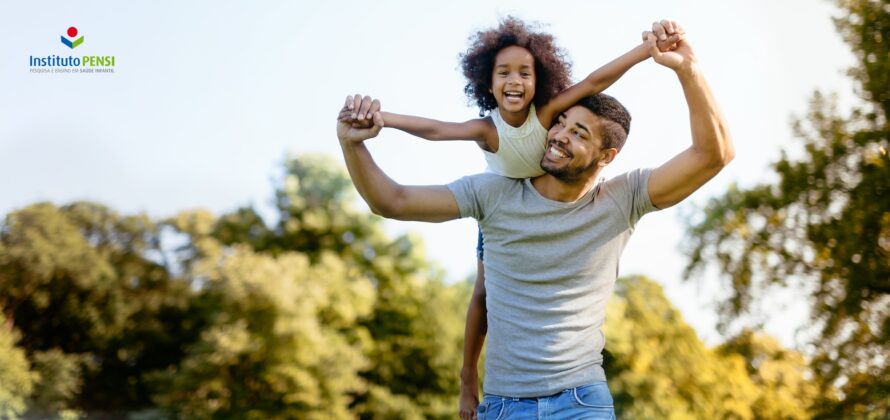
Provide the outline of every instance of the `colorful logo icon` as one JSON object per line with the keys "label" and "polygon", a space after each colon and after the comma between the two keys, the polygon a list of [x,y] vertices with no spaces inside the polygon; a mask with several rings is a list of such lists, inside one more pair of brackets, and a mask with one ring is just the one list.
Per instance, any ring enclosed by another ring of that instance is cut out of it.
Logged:
{"label": "colorful logo icon", "polygon": [[72,49],[78,46],[83,43],[85,37],[81,36],[75,39],[78,34],[77,28],[72,26],[68,28],[67,32],[68,38],[61,36],[62,43]]}

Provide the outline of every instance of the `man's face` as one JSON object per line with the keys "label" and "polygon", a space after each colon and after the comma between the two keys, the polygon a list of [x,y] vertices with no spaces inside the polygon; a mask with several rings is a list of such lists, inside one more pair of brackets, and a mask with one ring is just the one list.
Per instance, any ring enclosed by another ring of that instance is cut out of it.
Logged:
{"label": "man's face", "polygon": [[576,105],[559,115],[557,119],[548,132],[548,145],[541,162],[541,167],[549,174],[561,180],[570,182],[584,179],[595,174],[598,166],[605,166],[614,156],[617,150],[613,149],[602,149],[602,120],[585,107]]}

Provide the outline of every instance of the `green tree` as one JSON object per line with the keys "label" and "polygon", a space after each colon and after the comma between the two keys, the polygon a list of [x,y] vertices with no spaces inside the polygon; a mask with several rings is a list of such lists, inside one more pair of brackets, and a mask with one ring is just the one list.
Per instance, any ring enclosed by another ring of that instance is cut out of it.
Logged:
{"label": "green tree", "polygon": [[721,356],[706,347],[666,298],[658,284],[644,277],[621,278],[616,285],[615,294],[609,302],[604,330],[606,337],[606,351],[604,365],[619,417],[678,419],[719,418],[754,419],[752,406],[758,397],[758,390],[746,372],[743,359],[739,355]]}
{"label": "green tree", "polygon": [[187,348],[186,354],[179,365],[148,376],[158,388],[155,401],[181,418],[319,418],[348,418],[353,395],[364,390],[364,383],[357,373],[367,364],[362,349],[370,344],[367,333],[356,326],[356,321],[370,312],[375,295],[371,282],[331,253],[322,253],[317,263],[311,265],[308,256],[295,252],[282,252],[275,256],[256,252],[244,245],[224,246],[210,236],[210,228],[216,222],[207,212],[186,212],[174,218],[173,225],[190,236],[189,243],[197,250],[185,276],[201,283],[197,301],[208,322],[198,341]]}
{"label": "green tree", "polygon": [[6,321],[5,317],[0,313],[0,368],[0,406],[0,418],[7,419],[15,419],[26,411],[27,406],[26,402],[31,393],[38,376],[30,370],[30,365],[26,357],[24,350],[16,346],[17,334]]}
{"label": "green tree", "polygon": [[36,385],[32,409],[54,411],[69,407],[85,410],[126,410],[150,404],[148,389],[140,377],[144,371],[166,367],[181,358],[180,346],[189,342],[187,307],[189,286],[172,279],[159,246],[160,236],[156,226],[144,216],[120,216],[106,207],[92,203],[80,202],[61,207],[46,203],[35,204],[9,214],[0,228],[0,307],[11,324],[22,332],[21,343],[35,367],[48,373]]}
{"label": "green tree", "polygon": [[390,238],[385,235],[381,218],[356,209],[352,183],[340,164],[327,157],[304,155],[285,161],[282,180],[277,183],[275,192],[276,218],[269,228],[255,210],[246,208],[221,216],[213,228],[213,236],[224,244],[246,243],[256,251],[276,255],[289,252],[299,252],[314,262],[331,253],[372,281],[376,294],[371,313],[359,320],[360,326],[370,334],[371,344],[366,353],[368,364],[361,374],[369,386],[357,395],[354,410],[363,418],[399,417],[413,412],[427,417],[450,418],[456,409],[459,386],[457,375],[460,370],[463,318],[470,291],[463,285],[443,285],[441,272],[430,266],[417,239],[409,236]]}
{"label": "green tree", "polygon": [[364,418],[406,418],[387,407],[394,404],[402,409],[406,404],[400,401],[406,396],[413,405],[408,411],[422,413],[424,418],[453,419],[457,410],[459,388],[458,375],[462,360],[464,316],[471,291],[470,283],[447,285],[434,279],[405,285],[397,292],[401,295],[378,300],[373,317],[365,323],[375,338],[375,345],[370,358],[373,363],[363,374],[371,384],[376,385],[376,391],[367,395],[357,410]]}
{"label": "green tree", "polygon": [[45,416],[72,408],[89,415],[120,416],[126,411],[153,416],[152,403],[181,417],[286,417],[301,413],[340,418],[451,417],[456,406],[462,335],[462,314],[470,293],[466,284],[444,285],[441,272],[428,265],[417,240],[407,235],[392,239],[383,234],[382,219],[353,208],[351,185],[343,170],[329,159],[309,156],[290,160],[275,196],[280,217],[269,226],[252,208],[243,208],[217,219],[203,211],[186,212],[158,223],[142,215],[122,216],[100,204],[79,202],[60,207],[41,202],[8,214],[0,228],[0,305],[11,326],[22,330],[21,346],[33,366],[32,388],[28,392],[31,414]]}
{"label": "green tree", "polygon": [[718,353],[725,357],[741,356],[745,361],[745,366],[749,376],[753,381],[759,392],[758,398],[751,406],[755,418],[770,419],[808,419],[812,417],[811,408],[818,394],[818,386],[812,379],[812,374],[803,355],[796,351],[784,348],[773,338],[747,330],[717,347]]}
{"label": "green tree", "polygon": [[619,278],[615,294],[607,306],[607,321],[604,328],[607,340],[604,365],[619,415],[629,418],[697,419],[702,418],[757,418],[808,419],[818,390],[803,356],[796,351],[783,348],[772,338],[747,331],[712,349],[707,348],[666,298],[658,284],[644,277]]}
{"label": "green tree", "polygon": [[751,311],[757,294],[788,286],[808,294],[813,324],[819,328],[814,340],[817,350],[811,363],[822,384],[820,411],[825,417],[890,416],[890,364],[887,359],[890,335],[890,256],[890,163],[886,154],[890,132],[886,116],[890,110],[890,1],[848,0],[838,2],[844,15],[835,19],[836,26],[859,60],[849,73],[858,83],[857,91],[863,102],[846,115],[837,109],[835,97],[814,93],[808,115],[794,124],[795,134],[803,143],[803,153],[798,159],[784,155],[773,166],[779,182],[745,189],[732,188],[728,193],[709,202],[703,217],[688,228],[691,241],[689,271],[694,271],[714,262],[731,281],[732,295],[721,308],[724,324]]}
{"label": "green tree", "polygon": [[77,405],[76,398],[82,387],[81,368],[84,364],[83,356],[65,353],[57,349],[47,351],[35,352],[32,357],[33,361],[33,370],[38,376],[39,380],[35,382],[33,392],[30,396],[28,417],[38,417],[79,418],[82,413],[78,410],[70,408]]}

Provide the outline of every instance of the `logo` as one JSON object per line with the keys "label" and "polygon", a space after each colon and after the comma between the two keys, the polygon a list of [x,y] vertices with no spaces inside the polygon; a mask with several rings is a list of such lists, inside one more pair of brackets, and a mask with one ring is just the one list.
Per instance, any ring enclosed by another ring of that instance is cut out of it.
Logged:
{"label": "logo", "polygon": [[[114,73],[117,62],[115,55],[102,51],[95,51],[102,42],[102,34],[100,30],[99,35],[92,31],[90,45],[80,50],[85,54],[76,56],[71,53],[65,53],[59,50],[58,44],[54,44],[55,50],[29,55],[28,60],[29,73],[38,74],[91,74]],[[70,51],[84,43],[84,37],[76,27],[70,26],[61,38],[62,44],[70,49],[65,51]],[[48,41],[53,38],[49,36]]]}
{"label": "logo", "polygon": [[65,45],[72,49],[73,49],[82,44],[84,40],[84,36],[79,36],[81,37],[75,39],[78,34],[77,28],[72,26],[68,28],[67,32],[68,38],[61,36],[61,42]]}

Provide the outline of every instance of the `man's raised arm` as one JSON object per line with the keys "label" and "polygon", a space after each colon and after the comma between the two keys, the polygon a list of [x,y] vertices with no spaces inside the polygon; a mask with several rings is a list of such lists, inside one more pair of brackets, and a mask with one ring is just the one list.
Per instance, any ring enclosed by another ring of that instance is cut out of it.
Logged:
{"label": "man's raised arm", "polygon": [[363,124],[362,122],[350,123],[338,118],[337,133],[348,171],[357,190],[370,207],[373,213],[388,218],[403,220],[438,222],[460,218],[458,205],[451,191],[445,186],[403,186],[393,181],[377,166],[363,142],[376,136],[385,124],[379,111],[381,103],[366,96],[349,96],[340,112],[341,117],[359,110],[359,115],[372,115],[372,121]]}
{"label": "man's raised arm", "polygon": [[[654,170],[649,179],[648,188],[651,201],[654,206],[663,209],[682,201],[718,173],[727,164],[732,160],[735,154],[726,122],[718,105],[699,68],[692,49],[687,40],[682,39],[674,51],[662,53],[650,43],[650,51],[655,61],[675,71],[682,85],[689,110],[692,139],[692,146]],[[683,31],[673,22],[661,21],[665,26],[681,32]],[[662,36],[656,33],[649,41],[654,41],[654,36]]]}

